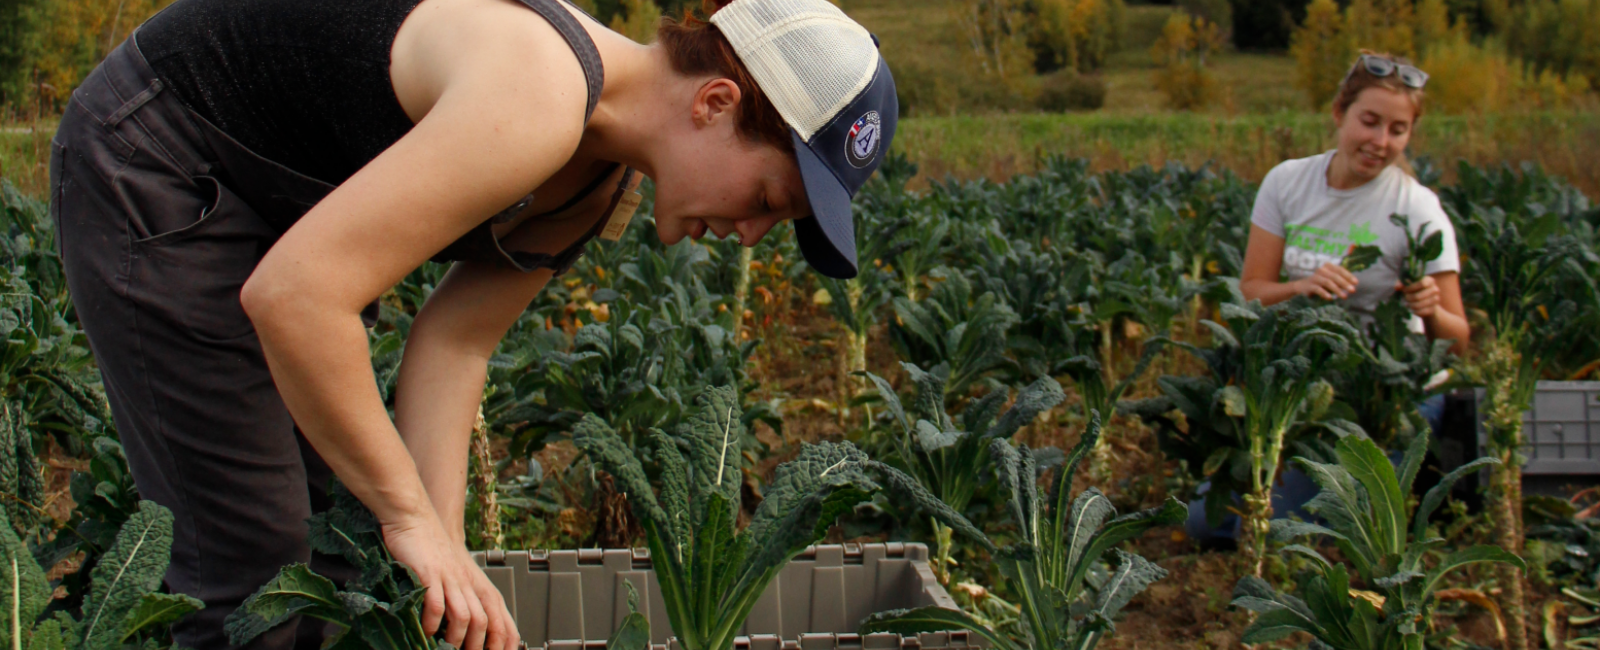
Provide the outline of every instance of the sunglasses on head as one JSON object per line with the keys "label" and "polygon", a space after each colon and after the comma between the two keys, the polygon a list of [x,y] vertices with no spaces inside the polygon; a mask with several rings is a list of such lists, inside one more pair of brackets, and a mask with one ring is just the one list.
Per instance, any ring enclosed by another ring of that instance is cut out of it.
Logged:
{"label": "sunglasses on head", "polygon": [[1369,54],[1362,54],[1357,64],[1375,77],[1385,77],[1396,73],[1403,84],[1414,89],[1422,89],[1428,80],[1427,73],[1411,65],[1400,63],[1385,57]]}

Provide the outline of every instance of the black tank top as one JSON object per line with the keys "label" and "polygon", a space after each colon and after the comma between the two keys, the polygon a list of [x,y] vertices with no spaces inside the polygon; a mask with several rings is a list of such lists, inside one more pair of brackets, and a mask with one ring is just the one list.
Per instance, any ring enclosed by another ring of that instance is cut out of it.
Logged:
{"label": "black tank top", "polygon": [[[394,93],[389,69],[392,46],[400,25],[421,0],[178,0],[139,27],[137,46],[155,73],[192,110],[251,151],[296,172],[334,186],[340,184],[406,134],[414,126]],[[524,270],[554,268],[563,273],[581,253],[581,247],[601,229],[604,219],[571,248],[554,256],[503,250],[492,234],[490,223],[509,218],[531,201],[531,195],[452,244],[435,258],[440,261],[470,259],[493,261]],[[579,22],[555,0],[520,0],[551,23],[572,48],[583,68],[589,89],[585,121],[594,109],[603,86],[603,67],[594,44]],[[571,205],[601,185],[599,179],[567,203]]]}
{"label": "black tank top", "polygon": [[413,125],[394,93],[389,72],[391,47],[400,25],[421,0],[179,0],[141,26],[138,46],[153,69],[189,107],[254,152],[312,178],[337,186],[408,132]]}

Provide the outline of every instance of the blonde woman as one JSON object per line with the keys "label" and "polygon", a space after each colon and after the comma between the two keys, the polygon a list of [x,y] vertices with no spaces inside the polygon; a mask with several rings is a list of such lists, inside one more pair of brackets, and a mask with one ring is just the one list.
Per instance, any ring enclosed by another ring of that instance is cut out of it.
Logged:
{"label": "blonde woman", "polygon": [[[1344,79],[1332,104],[1337,148],[1318,155],[1279,163],[1264,179],[1255,202],[1241,282],[1243,295],[1270,305],[1300,295],[1340,301],[1360,317],[1368,317],[1379,304],[1399,292],[1430,338],[1453,340],[1456,353],[1465,350],[1470,334],[1460,291],[1459,262],[1453,228],[1436,195],[1408,173],[1404,153],[1422,115],[1426,74],[1403,59],[1363,52]],[[1407,215],[1413,235],[1424,226],[1443,235],[1444,254],[1426,264],[1426,276],[1407,287],[1399,282],[1407,250],[1406,233],[1388,219],[1392,214]],[[1358,274],[1343,267],[1344,256],[1357,245],[1378,245],[1382,259]]]}

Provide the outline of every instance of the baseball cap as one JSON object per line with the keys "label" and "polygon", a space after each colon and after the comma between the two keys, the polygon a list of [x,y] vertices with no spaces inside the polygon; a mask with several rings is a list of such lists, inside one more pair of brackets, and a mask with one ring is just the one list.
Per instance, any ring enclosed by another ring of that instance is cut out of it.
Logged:
{"label": "baseball cap", "polygon": [[878,50],[876,38],[827,0],[734,0],[709,17],[728,40],[737,55],[790,128],[798,163],[813,214],[794,222],[798,243],[808,263],[819,272],[833,278],[853,278],[857,273],[857,256],[851,199],[881,163],[894,134],[899,110],[893,78]]}

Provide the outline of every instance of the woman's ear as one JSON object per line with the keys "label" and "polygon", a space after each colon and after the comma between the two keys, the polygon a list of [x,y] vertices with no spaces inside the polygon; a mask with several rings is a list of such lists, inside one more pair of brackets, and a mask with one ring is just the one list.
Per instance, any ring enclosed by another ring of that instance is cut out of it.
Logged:
{"label": "woman's ear", "polygon": [[709,81],[702,85],[695,95],[691,109],[692,117],[696,126],[703,127],[714,125],[720,120],[730,120],[734,118],[736,108],[742,97],[741,89],[735,82],[726,78],[718,78]]}

